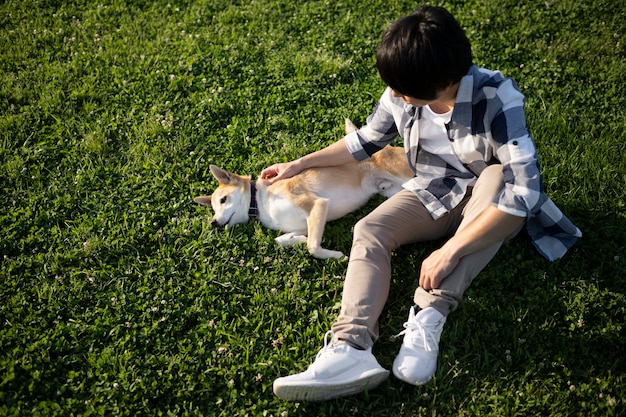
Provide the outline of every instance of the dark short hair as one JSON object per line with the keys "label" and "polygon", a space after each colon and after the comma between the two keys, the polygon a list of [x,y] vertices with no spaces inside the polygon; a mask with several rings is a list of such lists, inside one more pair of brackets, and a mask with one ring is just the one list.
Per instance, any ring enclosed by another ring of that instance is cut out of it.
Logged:
{"label": "dark short hair", "polygon": [[398,93],[422,100],[434,100],[438,92],[459,81],[468,71],[472,63],[471,45],[465,33],[456,20],[448,11],[440,7],[422,6],[410,15],[399,19],[390,25],[384,33],[376,54],[376,66],[383,81]]}

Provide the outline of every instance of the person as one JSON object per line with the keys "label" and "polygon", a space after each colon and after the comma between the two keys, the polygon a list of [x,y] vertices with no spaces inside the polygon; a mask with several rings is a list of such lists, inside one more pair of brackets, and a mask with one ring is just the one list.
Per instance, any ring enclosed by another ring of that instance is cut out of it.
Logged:
{"label": "person", "polygon": [[324,337],[324,346],[306,371],[274,380],[273,391],[279,398],[292,401],[320,401],[373,389],[388,377],[389,371],[381,367],[372,353],[372,347],[379,336],[378,320],[388,297],[391,278],[391,254],[398,246],[448,237],[444,244],[423,260],[417,288],[404,325],[402,346],[392,366],[393,374],[402,381],[416,385],[426,384],[436,372],[440,338],[448,315],[457,308],[464,292],[478,274],[496,254],[503,243],[524,228],[537,249],[550,260],[562,257],[581,235],[580,230],[569,221],[543,192],[537,154],[525,120],[524,99],[515,82],[498,72],[480,68],[473,64],[471,45],[462,28],[448,11],[440,7],[420,6],[415,12],[392,23],[384,33],[376,53],[376,67],[387,86],[365,126],[325,148],[290,162],[274,164],[262,171],[261,178],[273,182],[290,177],[308,168],[340,165],[355,160],[364,161],[399,136],[403,139],[408,163],[416,175],[403,185],[402,191],[385,201],[355,225],[343,291],[340,315]]}

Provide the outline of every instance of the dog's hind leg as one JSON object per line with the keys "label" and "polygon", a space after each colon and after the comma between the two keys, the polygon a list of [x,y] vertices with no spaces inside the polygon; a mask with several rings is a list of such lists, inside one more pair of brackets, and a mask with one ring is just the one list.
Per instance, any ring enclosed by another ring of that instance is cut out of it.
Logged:
{"label": "dog's hind leg", "polygon": [[336,251],[322,248],[321,243],[324,230],[327,218],[329,200],[324,198],[317,198],[314,202],[307,220],[308,226],[308,235],[307,246],[310,253],[315,257],[319,259],[323,259],[334,258],[339,259],[344,258],[344,254],[340,251]]}

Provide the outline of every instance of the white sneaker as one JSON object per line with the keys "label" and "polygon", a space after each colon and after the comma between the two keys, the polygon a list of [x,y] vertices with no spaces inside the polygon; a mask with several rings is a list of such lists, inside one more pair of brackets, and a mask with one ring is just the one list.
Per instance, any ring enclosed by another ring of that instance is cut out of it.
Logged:
{"label": "white sneaker", "polygon": [[[291,401],[323,401],[338,397],[355,394],[375,388],[388,377],[389,371],[381,367],[373,355],[371,349],[363,350],[356,349],[346,343],[332,343],[333,331],[328,331],[324,338],[324,347],[319,351],[315,360],[305,372],[276,379],[273,385],[274,394],[281,399]],[[330,335],[331,343],[327,343]]]}
{"label": "white sneaker", "polygon": [[414,385],[422,385],[430,381],[436,370],[440,338],[446,318],[434,308],[430,307],[420,310],[416,315],[414,307],[410,307],[408,320],[404,325],[405,329],[395,337],[404,335],[403,343],[399,353],[393,364],[393,373],[399,379]]}

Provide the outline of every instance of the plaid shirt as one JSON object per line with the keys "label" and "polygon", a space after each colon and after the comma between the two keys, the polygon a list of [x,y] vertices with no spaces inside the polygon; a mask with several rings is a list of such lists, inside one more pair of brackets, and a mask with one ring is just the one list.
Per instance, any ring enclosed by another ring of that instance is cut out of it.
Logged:
{"label": "plaid shirt", "polygon": [[513,215],[527,218],[526,229],[537,250],[549,260],[560,259],[582,234],[579,229],[569,221],[545,194],[543,190],[536,151],[525,120],[524,107],[524,97],[512,79],[503,77],[501,73],[472,66],[466,76],[461,80],[450,122],[446,125],[448,137],[455,155],[469,171],[460,171],[447,163],[437,155],[424,151],[419,144],[419,121],[423,110],[405,103],[401,98],[392,97],[390,88],[386,89],[364,127],[344,137],[347,147],[357,160],[365,160],[391,142],[399,135],[403,139],[408,161],[416,176],[403,186],[414,192],[435,219],[446,213],[462,200],[468,187],[474,184],[477,177],[487,165],[502,163],[505,186],[493,203],[500,210]]}

